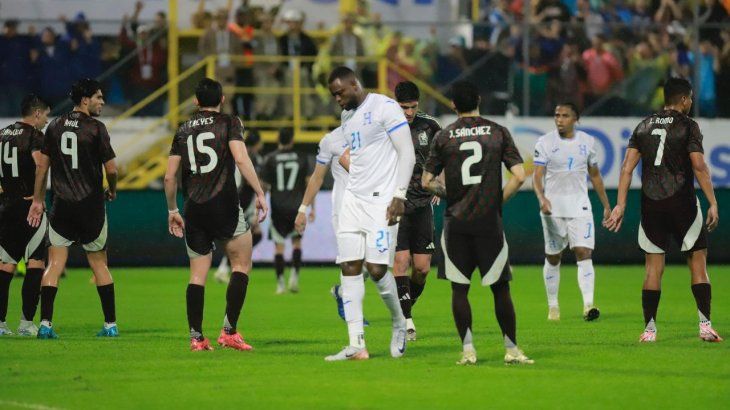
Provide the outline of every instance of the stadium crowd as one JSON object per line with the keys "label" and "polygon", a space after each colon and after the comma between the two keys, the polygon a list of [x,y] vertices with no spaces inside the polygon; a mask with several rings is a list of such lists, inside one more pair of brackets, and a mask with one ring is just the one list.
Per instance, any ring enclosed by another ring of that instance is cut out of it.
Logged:
{"label": "stadium crowd", "polygon": [[[217,76],[225,86],[289,86],[294,83],[289,63],[236,63],[225,55],[298,55],[313,58],[302,64],[301,86],[318,89],[319,94],[304,94],[303,114],[306,118],[326,112],[325,72],[339,63],[331,57],[344,57],[346,66],[355,69],[369,88],[377,85],[376,64],[359,62],[356,57],[385,57],[396,65],[387,71],[390,89],[411,74],[445,92],[456,79],[469,79],[479,85],[483,98],[483,113],[502,114],[511,107],[522,109],[523,83],[529,84],[530,115],[548,115],[557,101],[571,100],[595,115],[623,116],[644,114],[660,106],[662,80],[671,75],[699,81],[697,99],[702,117],[730,117],[730,106],[717,103],[730,98],[730,24],[730,0],[681,1],[677,0],[533,0],[528,8],[525,0],[485,0],[471,38],[456,36],[440,47],[438,27],[431,27],[429,37],[411,38],[381,22],[381,16],[370,12],[367,0],[359,0],[357,12],[344,17],[338,27],[319,27],[327,36],[310,34],[303,30],[305,11],[286,9],[280,3],[268,9],[250,5],[248,0],[216,10],[207,10],[205,0],[200,0],[198,10],[191,17],[192,26],[198,30],[197,46],[187,51],[198,56],[217,54]],[[0,117],[11,117],[24,93],[35,91],[55,106],[66,99],[65,91],[76,77],[102,78],[110,105],[130,106],[164,84],[167,79],[166,14],[160,10],[153,21],[142,24],[138,17],[145,4],[139,0],[130,16],[123,16],[118,37],[96,36],[83,12],[71,19],[61,16],[66,32],[57,34],[50,26],[39,31],[32,27],[21,34],[18,20],[4,20],[0,51],[5,57],[0,64],[0,93],[6,97],[0,103]],[[277,95],[232,94],[227,110],[247,118],[265,119],[291,116],[290,100]],[[159,116],[165,111],[162,97],[137,113],[142,116]],[[699,38],[694,38],[694,23],[700,24]]]}

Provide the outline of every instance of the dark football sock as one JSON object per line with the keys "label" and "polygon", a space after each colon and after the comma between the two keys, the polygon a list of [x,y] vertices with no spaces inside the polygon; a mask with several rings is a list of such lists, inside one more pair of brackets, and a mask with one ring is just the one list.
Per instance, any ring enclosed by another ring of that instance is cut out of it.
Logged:
{"label": "dark football sock", "polygon": [[101,286],[97,286],[97,291],[99,295],[102,307],[104,318],[105,323],[116,323],[115,304],[115,299],[114,284],[112,283],[110,284]]}
{"label": "dark football sock", "polygon": [[52,322],[55,298],[57,293],[58,289],[57,287],[49,286],[41,286],[41,320],[45,320],[49,322]]}
{"label": "dark football sock", "polygon": [[5,322],[8,308],[9,298],[9,289],[13,276],[13,272],[0,271],[0,321]]}
{"label": "dark football sock", "polygon": [[237,324],[246,296],[249,279],[247,274],[240,272],[232,272],[226,294],[226,320],[224,324],[224,331],[228,334],[236,334]]}
{"label": "dark football sock", "polygon": [[704,318],[708,321],[710,321],[711,299],[711,285],[708,283],[699,283],[691,286],[692,292],[694,296],[697,306],[698,310]]}
{"label": "dark football sock", "polygon": [[204,286],[189,284],[187,288],[186,298],[187,306],[187,315],[191,338],[195,338],[199,340],[203,340],[202,323],[203,319],[204,293],[205,289]]}
{"label": "dark football sock", "polygon": [[650,290],[642,289],[642,303],[643,311],[644,315],[645,325],[648,325],[651,320],[656,321],[656,318],[661,292],[660,290]]}
{"label": "dark football sock", "polygon": [[513,304],[510,292],[509,282],[504,281],[493,284],[490,287],[493,293],[494,298],[495,314],[504,338],[506,348],[515,347],[517,343],[516,334],[516,318]]}
{"label": "dark football sock", "polygon": [[294,269],[297,273],[299,273],[302,261],[302,250],[300,249],[293,249],[292,254],[292,265]]}
{"label": "dark football sock", "polygon": [[411,307],[412,307],[409,284],[410,280],[408,276],[396,276],[395,279],[399,300],[403,314],[406,319],[412,319]]}
{"label": "dark football sock", "polygon": [[259,232],[257,232],[252,234],[252,247],[255,247],[262,239],[262,234]]}
{"label": "dark football sock", "polygon": [[410,280],[410,289],[411,303],[413,307],[422,293],[425,287],[425,281],[423,284],[415,282],[411,279]]}
{"label": "dark football sock", "polygon": [[284,257],[280,254],[276,254],[274,264],[275,264],[275,268],[277,279],[281,277],[284,273],[285,265]]}
{"label": "dark football sock", "polygon": [[457,330],[464,345],[472,343],[472,334],[471,330],[472,326],[472,314],[470,304],[468,299],[469,285],[460,284],[452,282],[452,311]]}
{"label": "dark football sock", "polygon": [[39,301],[40,293],[41,281],[44,269],[36,268],[28,268],[25,275],[22,287],[22,310],[23,320],[33,321]]}

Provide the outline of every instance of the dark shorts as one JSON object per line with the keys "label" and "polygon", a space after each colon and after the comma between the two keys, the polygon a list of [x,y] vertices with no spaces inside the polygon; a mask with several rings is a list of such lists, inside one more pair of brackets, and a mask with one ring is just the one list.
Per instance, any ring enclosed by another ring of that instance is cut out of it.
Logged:
{"label": "dark shorts", "polygon": [[0,202],[0,261],[4,263],[16,264],[23,259],[45,260],[48,243],[47,226],[48,222],[45,212],[39,227],[33,228],[28,224],[27,219],[31,201],[22,200],[10,202]]}
{"label": "dark shorts", "polygon": [[68,247],[75,243],[81,244],[86,251],[91,252],[100,251],[106,249],[107,235],[107,222],[105,205],[103,196],[93,196],[77,202],[64,200],[58,197],[54,198],[52,209],[49,218],[50,222],[49,237],[51,246],[61,246]]}
{"label": "dark shorts", "polygon": [[668,250],[672,237],[678,244],[682,252],[691,252],[706,249],[708,245],[706,229],[699,201],[695,196],[694,201],[687,200],[665,203],[659,205],[649,200],[642,201],[641,216],[638,239],[640,246],[645,253],[654,254],[663,254]]}
{"label": "dark shorts", "polygon": [[213,212],[212,210],[207,212],[203,209],[187,209],[185,213],[185,240],[189,257],[193,258],[206,255],[212,252],[215,248],[214,241],[226,241],[232,239],[245,233],[249,230],[249,226],[244,215],[243,209],[239,206],[232,211],[224,212]]}
{"label": "dark shorts", "polygon": [[278,244],[283,244],[287,238],[301,238],[301,235],[298,234],[295,229],[295,221],[298,211],[297,209],[291,210],[272,209],[271,220],[271,224],[269,228],[269,239]]}
{"label": "dark shorts", "polygon": [[425,207],[417,208],[410,213],[403,216],[399,224],[398,229],[396,251],[409,251],[413,254],[433,254],[434,250],[433,217],[433,211],[430,205]]}
{"label": "dark shorts", "polygon": [[448,222],[446,220],[441,240],[443,256],[439,262],[439,275],[443,275],[452,282],[469,285],[475,268],[479,268],[482,279],[481,283],[485,286],[500,282],[510,281],[512,277],[508,256],[508,246],[502,230],[496,228],[491,233],[478,235],[455,232],[450,231]]}

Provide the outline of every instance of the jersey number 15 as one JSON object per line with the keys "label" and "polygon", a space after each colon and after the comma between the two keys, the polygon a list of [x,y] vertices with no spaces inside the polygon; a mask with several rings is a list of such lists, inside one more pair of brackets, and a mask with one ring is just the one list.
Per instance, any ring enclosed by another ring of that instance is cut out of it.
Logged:
{"label": "jersey number 15", "polygon": [[205,132],[198,134],[194,139],[193,135],[188,136],[187,141],[188,158],[190,163],[190,169],[193,174],[198,173],[198,166],[196,162],[195,149],[196,147],[198,152],[209,157],[207,165],[200,166],[200,174],[208,173],[215,169],[218,162],[218,158],[214,149],[205,145],[204,142],[208,140],[215,139],[215,135],[211,132]]}

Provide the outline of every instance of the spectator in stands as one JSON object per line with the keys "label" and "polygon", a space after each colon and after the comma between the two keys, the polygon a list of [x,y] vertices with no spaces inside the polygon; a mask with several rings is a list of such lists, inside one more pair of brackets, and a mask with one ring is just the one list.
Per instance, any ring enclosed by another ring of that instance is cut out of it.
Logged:
{"label": "spectator in stands", "polygon": [[[246,60],[235,64],[235,85],[238,87],[250,87],[254,86],[254,77],[251,57],[253,54],[253,43],[254,35],[253,16],[250,8],[245,3],[235,11],[235,20],[228,24],[228,30],[236,36],[239,44],[238,48],[243,56],[249,57]],[[253,110],[254,94],[249,92],[243,93],[236,92],[232,102],[233,114],[241,116],[245,119],[249,119],[253,118]]]}
{"label": "spectator in stands", "polygon": [[554,18],[547,26],[541,25],[539,29],[539,35],[537,40],[540,50],[540,65],[545,66],[553,66],[557,61],[565,44],[565,40],[562,35],[562,27],[560,21]]}
{"label": "spectator in stands", "polygon": [[241,53],[241,43],[236,35],[228,30],[228,11],[225,9],[220,9],[216,14],[215,20],[199,39],[198,44],[198,51],[201,56],[217,56],[216,60],[215,71],[216,80],[220,82],[224,88],[224,93],[228,95],[229,99],[223,108],[226,113],[232,112],[230,101],[235,100],[230,95],[229,88],[235,86],[235,65],[231,60],[231,55],[236,55]]}
{"label": "spectator in stands", "polygon": [[[127,21],[123,18],[119,39],[123,48],[135,53],[129,72],[129,85],[128,90],[132,103],[137,103],[165,84],[166,78],[166,71],[167,51],[160,42],[154,42],[150,40],[151,27],[145,26],[138,26],[133,38],[127,33]],[[139,116],[162,116],[164,101],[161,97],[154,100],[135,114]]]}
{"label": "spectator in stands", "polygon": [[548,22],[554,20],[558,20],[562,22],[569,22],[571,14],[569,8],[560,0],[540,0],[535,10],[535,21],[540,22]]}
{"label": "spectator in stands", "polygon": [[605,42],[605,38],[601,33],[592,39],[592,47],[584,51],[582,55],[583,63],[587,73],[588,94],[586,96],[586,105],[590,105],[606,95],[610,91],[611,87],[623,79],[623,71],[621,66],[615,56],[604,47]]}
{"label": "spectator in stands", "polygon": [[[261,28],[254,37],[254,55],[275,56],[281,55],[278,39],[273,32],[273,17],[267,14],[263,14],[260,19]],[[259,62],[254,67],[254,77],[256,86],[261,87],[281,87],[280,79],[281,73],[279,64],[268,62]],[[278,94],[271,94],[261,93],[257,95],[255,103],[255,118],[268,119],[275,117],[279,106],[280,98]]]}
{"label": "spectator in stands", "polygon": [[565,43],[562,48],[558,64],[552,66],[548,75],[548,84],[546,108],[548,111],[553,108],[560,102],[573,102],[581,111],[583,107],[583,94],[585,86],[586,73],[577,44],[571,43]]}
{"label": "spectator in stands", "polygon": [[0,54],[2,57],[0,60],[0,97],[0,117],[16,117],[20,114],[18,111],[21,101],[27,92],[29,83],[30,45],[28,39],[19,35],[18,30],[18,20],[6,20],[4,24],[2,36],[0,36]]}
{"label": "spectator in stands", "polygon": [[[308,57],[315,57],[318,53],[318,49],[315,43],[310,36],[303,31],[304,17],[300,10],[291,9],[284,11],[283,19],[288,28],[286,32],[279,37],[279,46],[283,55],[293,57],[297,56]],[[314,86],[311,75],[313,63],[312,61],[301,61],[300,80],[302,88],[310,88]],[[301,105],[303,113],[306,117],[312,117],[317,103],[313,100],[312,95],[303,95]],[[284,70],[284,81],[287,86],[292,86],[293,82],[293,68],[294,60],[292,59],[289,64]],[[286,115],[291,116],[291,105],[286,103],[287,110]]]}
{"label": "spectator in stands", "polygon": [[722,46],[719,56],[720,69],[716,78],[717,100],[723,102],[717,105],[718,111],[718,116],[725,118],[730,117],[730,104],[727,103],[730,101],[730,29],[724,29],[720,35]]}
{"label": "spectator in stands", "polygon": [[[509,98],[509,85],[511,58],[506,55],[503,47],[492,47],[491,38],[479,37],[475,39],[474,46],[467,55],[471,72],[470,81],[478,86],[481,98],[480,112],[490,115],[504,115]],[[501,45],[507,44],[503,39]]]}
{"label": "spectator in stands", "polygon": [[[704,0],[699,9],[699,14],[697,20],[699,24],[715,24],[728,22],[728,12],[718,0]],[[720,28],[714,27],[709,27],[700,29],[700,38],[703,40],[709,40],[714,44],[719,46],[721,43]]]}
{"label": "spectator in stands", "polygon": [[439,56],[437,64],[437,70],[436,81],[439,86],[445,86],[457,78],[464,70],[467,66],[465,52],[465,39],[461,36],[453,36],[449,41],[448,53]]}
{"label": "spectator in stands", "polygon": [[350,58],[344,61],[344,65],[357,72],[357,64],[354,57],[360,57],[364,55],[364,47],[362,39],[354,32],[355,16],[351,15],[348,15],[343,18],[342,25],[342,30],[333,38],[330,52],[331,56],[337,56],[348,57]]}
{"label": "spectator in stands", "polygon": [[101,74],[101,45],[99,40],[94,37],[89,23],[85,18],[84,13],[79,12],[73,21],[69,22],[66,20],[65,16],[61,16],[61,21],[65,22],[66,32],[61,41],[69,45],[70,53],[71,75],[73,79],[84,78],[95,78]]}
{"label": "spectator in stands", "polygon": [[[708,39],[700,41],[699,52],[699,73],[700,83],[695,97],[699,106],[700,114],[705,117],[714,118],[717,114],[716,99],[717,101],[716,84],[716,76],[720,69],[720,50]],[[690,62],[694,64],[694,53],[689,53]]]}
{"label": "spectator in stands", "polygon": [[489,34],[489,41],[492,47],[496,47],[501,39],[509,32],[509,26],[515,22],[509,11],[509,0],[497,0],[488,15],[488,22],[491,26],[491,30]]}
{"label": "spectator in stands", "polygon": [[582,27],[585,34],[585,39],[590,39],[595,37],[596,35],[604,33],[604,20],[601,14],[597,12],[592,8],[589,0],[578,0],[577,5],[578,10],[576,14],[572,19],[573,23]]}
{"label": "spectator in stands", "polygon": [[40,44],[37,48],[37,52],[33,53],[35,70],[37,77],[36,85],[38,94],[53,107],[56,107],[68,98],[68,91],[73,81],[75,81],[74,74],[72,70],[72,56],[69,43],[60,40],[54,31],[51,27],[47,27],[41,32],[40,39]]}
{"label": "spectator in stands", "polygon": [[675,0],[660,0],[660,5],[654,15],[654,22],[659,23],[669,24],[675,22],[681,22],[683,18],[683,14],[681,9]]}

